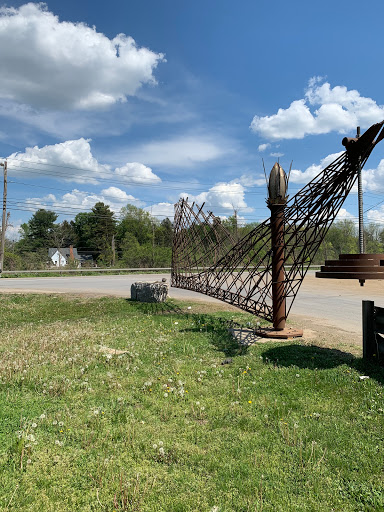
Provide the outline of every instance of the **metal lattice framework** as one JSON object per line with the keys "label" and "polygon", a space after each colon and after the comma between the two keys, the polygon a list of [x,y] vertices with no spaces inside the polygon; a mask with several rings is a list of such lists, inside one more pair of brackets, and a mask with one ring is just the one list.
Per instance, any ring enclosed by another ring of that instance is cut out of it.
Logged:
{"label": "metal lattice framework", "polygon": [[[273,248],[271,241],[270,219],[264,221],[239,241],[235,240],[219,219],[211,212],[204,214],[203,206],[189,205],[186,199],[181,199],[175,206],[174,239],[173,245],[171,286],[199,292],[216,298],[266,319],[272,322],[272,282],[271,273]],[[357,175],[357,165],[363,167],[374,147],[384,136],[383,122],[372,126],[342,154],[294,196],[289,201],[284,210],[285,273],[284,288],[287,301],[287,317],[307,271],[319,247],[355,182]]]}

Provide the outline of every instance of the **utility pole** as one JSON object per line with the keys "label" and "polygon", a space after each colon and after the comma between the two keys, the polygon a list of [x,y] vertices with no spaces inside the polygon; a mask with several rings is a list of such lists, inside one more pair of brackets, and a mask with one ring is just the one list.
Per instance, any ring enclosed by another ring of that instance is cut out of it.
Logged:
{"label": "utility pole", "polygon": [[115,236],[113,233],[112,238],[112,265],[114,268],[115,264]]}
{"label": "utility pole", "polygon": [[0,164],[3,168],[4,175],[3,196],[3,201],[2,224],[1,240],[0,251],[0,273],[4,272],[3,271],[4,258],[5,246],[5,238],[7,223],[7,214],[6,210],[7,198],[7,161]]}
{"label": "utility pole", "polygon": [[[361,158],[359,155],[357,173],[358,177],[358,201],[359,223],[359,250],[360,254],[364,254],[365,250],[364,243],[364,234],[363,211],[363,198],[362,177],[361,162]],[[357,130],[356,138],[359,139],[360,137],[360,128],[358,125]]]}
{"label": "utility pole", "polygon": [[238,234],[238,215],[237,217],[238,210],[236,209],[234,209],[235,225],[235,237],[236,243],[239,239]]}

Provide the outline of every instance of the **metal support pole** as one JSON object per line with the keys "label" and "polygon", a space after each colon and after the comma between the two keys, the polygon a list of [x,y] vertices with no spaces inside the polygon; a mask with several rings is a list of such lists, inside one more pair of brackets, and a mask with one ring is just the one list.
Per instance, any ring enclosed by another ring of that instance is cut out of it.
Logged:
{"label": "metal support pole", "polygon": [[3,197],[3,201],[2,224],[1,241],[0,248],[0,273],[4,272],[3,271],[4,260],[5,244],[5,239],[7,220],[6,206],[7,202],[7,161],[3,162],[5,163],[0,164],[4,170],[4,176]]}
{"label": "metal support pole", "polygon": [[[362,178],[361,159],[359,155],[358,162],[357,172],[358,176],[358,204],[359,226],[359,250],[360,254],[364,254],[365,250],[364,243],[364,234],[363,211],[363,197]],[[359,138],[360,136],[360,127],[357,127],[357,133],[356,137]]]}
{"label": "metal support pole", "polygon": [[362,300],[362,324],[363,330],[363,358],[368,359],[377,356],[377,349],[375,335],[375,310],[373,301],[368,301]]}
{"label": "metal support pole", "polygon": [[283,330],[286,325],[286,308],[285,285],[284,257],[285,255],[284,230],[284,213],[285,205],[277,204],[270,204],[271,214],[271,222],[272,258],[272,298],[273,320],[273,326],[275,330]]}

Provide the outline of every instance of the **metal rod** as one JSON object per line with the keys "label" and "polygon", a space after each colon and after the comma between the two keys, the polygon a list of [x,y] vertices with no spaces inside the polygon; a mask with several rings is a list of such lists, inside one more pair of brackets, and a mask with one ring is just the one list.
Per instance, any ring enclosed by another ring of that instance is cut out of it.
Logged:
{"label": "metal rod", "polygon": [[270,204],[269,207],[271,210],[271,223],[272,259],[272,299],[273,321],[273,326],[275,330],[284,330],[286,323],[286,305],[285,282],[285,272],[284,268],[285,254],[284,229],[284,211],[285,205],[274,205]]}
{"label": "metal rod", "polygon": [[[358,166],[357,170],[358,178],[358,205],[359,227],[359,250],[360,254],[365,254],[364,239],[364,233],[363,210],[363,198],[362,177],[361,158],[359,155],[358,160]],[[360,127],[357,127],[357,133],[356,137],[360,139]]]}

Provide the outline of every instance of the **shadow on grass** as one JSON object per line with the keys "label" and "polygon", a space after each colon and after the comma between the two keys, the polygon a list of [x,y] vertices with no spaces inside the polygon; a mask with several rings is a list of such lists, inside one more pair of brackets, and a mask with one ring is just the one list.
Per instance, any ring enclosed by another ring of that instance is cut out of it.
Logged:
{"label": "shadow on grass", "polygon": [[240,343],[229,333],[229,329],[234,325],[233,321],[217,317],[207,314],[189,313],[182,309],[169,298],[166,302],[158,303],[146,303],[130,299],[124,299],[130,304],[134,306],[139,313],[150,315],[169,315],[173,314],[179,316],[187,317],[193,326],[188,328],[180,329],[180,332],[185,332],[196,333],[203,332],[209,334],[210,341],[214,347],[228,357],[243,355],[247,352],[248,346]]}
{"label": "shadow on grass", "polygon": [[370,377],[384,385],[384,368],[376,363],[355,357],[351,354],[339,350],[320,347],[314,345],[306,346],[295,344],[281,345],[265,350],[262,354],[263,358],[280,366],[288,367],[293,366],[310,369],[330,369],[345,364],[362,374]]}
{"label": "shadow on grass", "polygon": [[143,314],[154,315],[177,314],[178,315],[186,315],[185,311],[182,309],[170,299],[164,302],[157,302],[150,303],[142,302],[128,298],[129,299],[124,299],[136,308],[139,312]]}
{"label": "shadow on grass", "polygon": [[232,321],[204,314],[190,314],[189,316],[192,321],[194,326],[183,330],[183,332],[192,332],[196,333],[201,332],[208,333],[211,344],[215,347],[217,351],[222,352],[226,357],[230,357],[247,354],[248,346],[241,344],[230,334],[229,330],[233,325]]}

